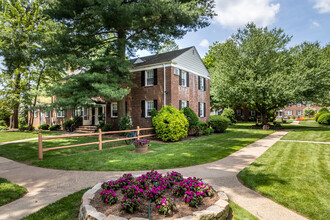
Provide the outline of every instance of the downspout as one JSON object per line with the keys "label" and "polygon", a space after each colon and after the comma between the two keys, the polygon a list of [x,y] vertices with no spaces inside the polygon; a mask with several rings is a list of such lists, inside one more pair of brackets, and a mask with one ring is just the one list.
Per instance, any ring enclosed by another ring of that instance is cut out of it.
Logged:
{"label": "downspout", "polygon": [[166,104],[166,71],[165,64],[163,64],[164,79],[164,107]]}

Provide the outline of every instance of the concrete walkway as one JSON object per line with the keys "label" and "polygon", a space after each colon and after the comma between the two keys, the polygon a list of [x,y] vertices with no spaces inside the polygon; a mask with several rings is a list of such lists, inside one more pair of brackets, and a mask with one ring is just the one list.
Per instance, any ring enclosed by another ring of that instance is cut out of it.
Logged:
{"label": "concrete walkway", "polygon": [[[77,191],[94,185],[99,182],[122,175],[125,172],[106,172],[74,171],[66,171],[49,169],[30,166],[0,157],[0,176],[27,188],[29,192],[22,198],[6,205],[0,207],[0,219],[19,219],[36,211],[59,199]],[[180,172],[185,176],[197,176],[203,178],[206,182],[220,186],[226,192],[230,199],[256,216],[261,219],[291,220],[306,219],[292,211],[264,197],[242,185],[236,177],[239,171],[251,163],[288,132],[286,131],[278,131],[234,153],[227,157],[215,162],[190,167],[175,169]],[[142,171],[130,173],[137,174],[144,173]],[[160,172],[165,173],[170,170],[163,170]]]}
{"label": "concrete walkway", "polygon": [[30,139],[16,140],[16,141],[2,142],[1,141],[0,146],[3,145],[9,144],[16,143],[26,142],[34,140],[38,140],[38,138],[30,138]]}
{"label": "concrete walkway", "polygon": [[330,144],[330,142],[326,142],[316,141],[308,141],[294,140],[281,140],[279,141],[288,142],[296,142],[305,143],[309,143],[324,144]]}

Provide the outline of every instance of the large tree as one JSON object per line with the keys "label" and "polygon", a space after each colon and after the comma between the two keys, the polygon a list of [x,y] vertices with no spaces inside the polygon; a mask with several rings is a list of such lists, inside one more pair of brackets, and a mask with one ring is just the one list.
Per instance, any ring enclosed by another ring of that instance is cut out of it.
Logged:
{"label": "large tree", "polygon": [[[316,64],[312,54],[319,53],[318,46],[314,44],[305,44],[291,50],[287,46],[291,38],[280,29],[257,28],[255,24],[251,23],[244,28],[238,30],[237,34],[233,35],[224,43],[218,43],[211,48],[211,58],[205,60],[212,61],[207,65],[211,66],[210,70],[211,74],[211,94],[215,102],[223,106],[230,106],[247,105],[255,107],[261,114],[262,123],[266,123],[266,115],[268,111],[284,107],[288,103],[293,102],[299,99],[309,100],[314,96],[310,93],[317,93],[319,98],[320,93],[318,89],[327,82],[325,70],[322,69],[322,65]],[[317,76],[319,84],[308,80]],[[307,55],[311,60],[302,58]],[[327,85],[325,90],[329,91],[329,85]]]}
{"label": "large tree", "polygon": [[126,58],[131,55],[138,49],[146,49],[156,51],[159,47],[160,43],[182,37],[188,32],[209,25],[208,19],[213,16],[214,0],[110,0],[83,0],[79,1],[65,0],[56,0],[49,13],[52,17],[63,24],[66,29],[67,33],[59,36],[59,40],[62,44],[59,52],[72,68],[79,68],[83,69],[82,73],[75,75],[71,75],[69,79],[54,90],[59,104],[72,107],[77,104],[84,105],[92,102],[92,97],[101,96],[107,100],[114,99],[119,101],[119,117],[124,116],[124,102],[120,101],[130,92],[131,80],[131,75],[129,71],[131,64]]}
{"label": "large tree", "polygon": [[[2,89],[0,93],[3,102],[6,102],[12,111],[10,123],[10,128],[18,128],[18,117],[20,106],[25,96],[31,91],[37,89],[44,78],[43,73],[37,71],[39,65],[48,66],[49,61],[45,62],[43,59],[47,53],[45,49],[46,42],[53,42],[50,38],[51,33],[57,30],[52,21],[46,18],[42,11],[46,8],[45,0],[11,0],[9,1],[1,1],[0,8],[0,55],[3,59],[2,68],[0,71],[1,78],[0,83]],[[47,71],[47,73],[53,72],[56,76],[59,72]]]}

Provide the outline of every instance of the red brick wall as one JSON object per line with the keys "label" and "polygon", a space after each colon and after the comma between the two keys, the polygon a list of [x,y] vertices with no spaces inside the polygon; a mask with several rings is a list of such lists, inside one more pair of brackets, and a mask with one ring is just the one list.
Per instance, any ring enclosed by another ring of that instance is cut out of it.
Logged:
{"label": "red brick wall", "polygon": [[[291,119],[294,115],[297,119],[299,115],[302,119],[302,117],[306,117],[303,114],[303,110],[307,107],[306,104],[307,103],[302,103],[300,107],[297,106],[297,104],[293,104],[284,108],[283,113],[284,111],[284,117],[286,117],[290,116]],[[308,106],[318,111],[318,110],[323,107],[318,106],[315,104],[311,104],[311,106]],[[286,111],[292,111],[292,115],[285,115]],[[299,110],[301,110],[302,114],[300,115],[297,114],[298,109]]]}

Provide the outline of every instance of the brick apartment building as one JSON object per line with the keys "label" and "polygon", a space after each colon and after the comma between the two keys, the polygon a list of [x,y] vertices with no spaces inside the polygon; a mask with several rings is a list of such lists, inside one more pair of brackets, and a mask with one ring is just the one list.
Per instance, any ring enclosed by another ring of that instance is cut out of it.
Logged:
{"label": "brick apartment building", "polygon": [[[195,47],[187,48],[161,54],[143,57],[132,60],[134,77],[133,81],[137,86],[131,89],[130,94],[125,97],[125,112],[132,117],[133,126],[151,127],[151,119],[150,114],[152,109],[160,110],[163,105],[170,105],[178,109],[188,106],[198,115],[200,120],[205,122],[209,119],[210,111],[210,76],[208,71],[204,65]],[[66,120],[74,116],[78,115],[83,117],[83,125],[93,126],[98,124],[100,114],[104,117],[107,123],[113,124],[116,128],[119,122],[118,115],[119,107],[116,100],[104,100],[99,97],[94,99],[95,107],[84,107],[77,109],[63,109],[59,111],[53,110],[48,112],[44,112],[40,110],[36,111],[34,116],[34,127],[45,123],[52,124],[61,124]],[[54,102],[55,97],[52,97],[50,102]]]}
{"label": "brick apartment building", "polygon": [[290,117],[291,119],[294,115],[295,117],[296,118],[301,117],[299,118],[306,117],[303,115],[303,111],[306,107],[310,107],[314,109],[315,109],[315,113],[317,113],[319,109],[323,107],[323,106],[318,105],[308,101],[306,102],[291,104],[284,107],[286,108],[279,110],[281,111],[277,111],[276,115],[278,118],[282,118],[282,115],[285,119],[286,118]]}

